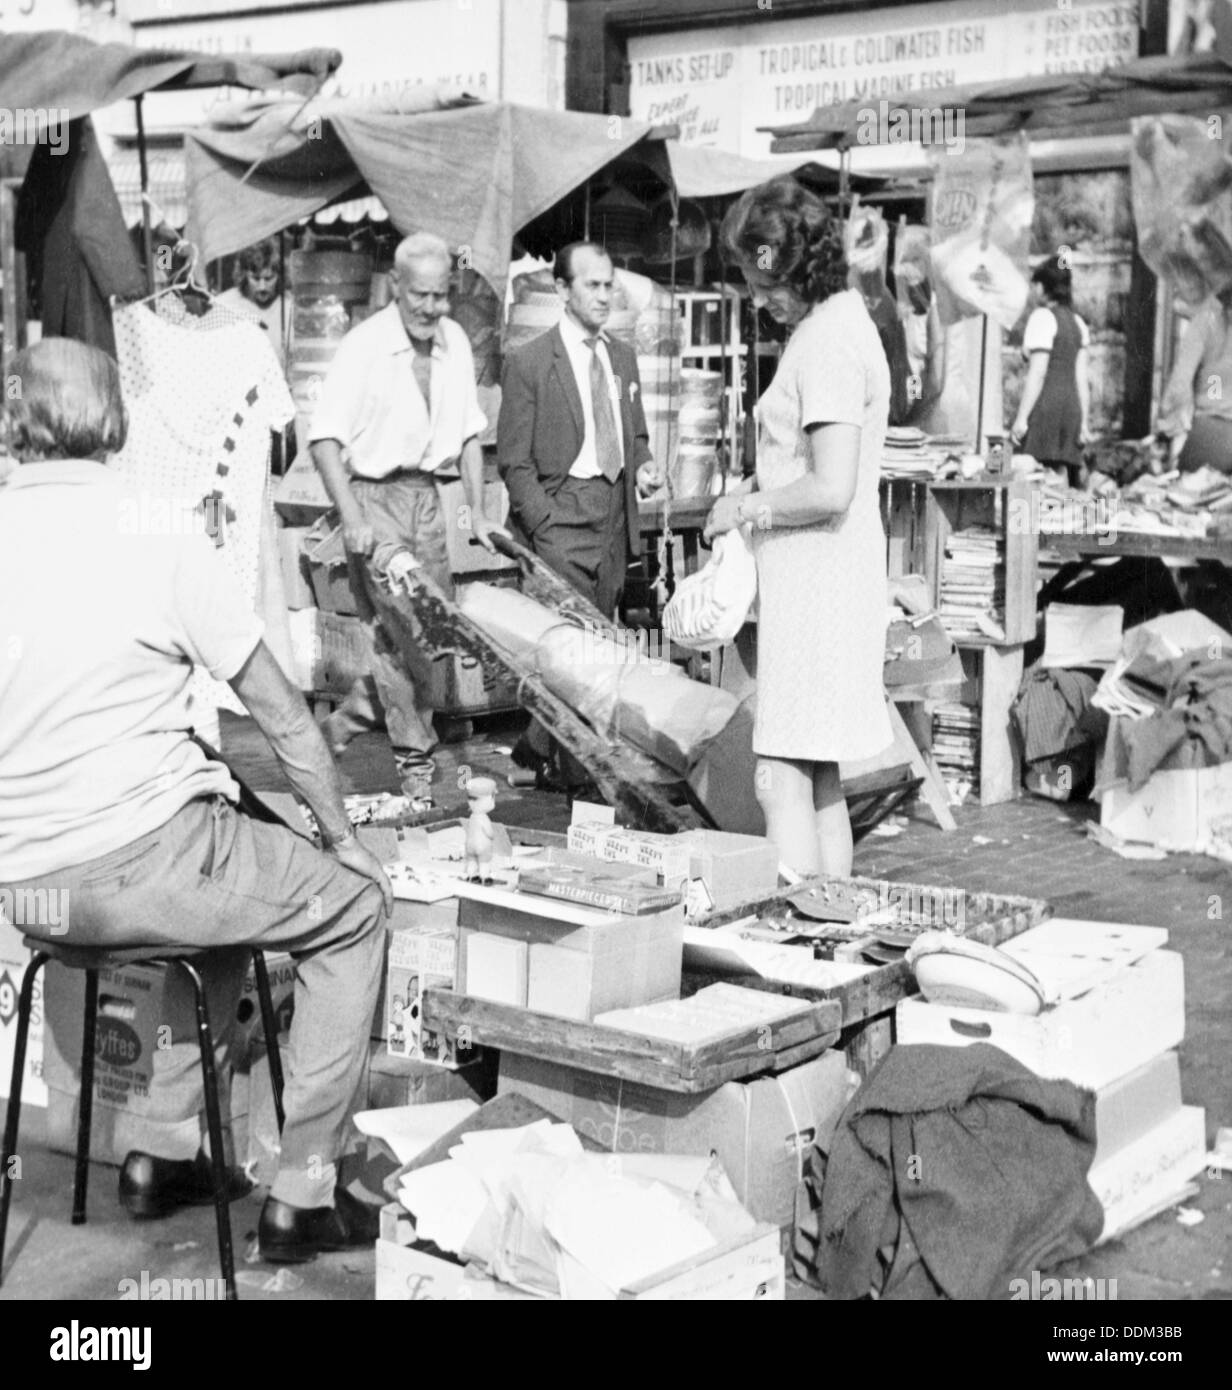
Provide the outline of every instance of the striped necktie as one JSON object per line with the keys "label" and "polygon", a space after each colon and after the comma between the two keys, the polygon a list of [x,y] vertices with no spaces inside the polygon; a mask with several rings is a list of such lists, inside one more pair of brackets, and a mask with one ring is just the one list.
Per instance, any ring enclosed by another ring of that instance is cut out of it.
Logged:
{"label": "striped necktie", "polygon": [[585,340],[591,351],[589,375],[595,428],[595,442],[597,463],[604,477],[613,483],[619,478],[623,465],[622,452],[606,374],[598,354],[599,337],[595,336]]}

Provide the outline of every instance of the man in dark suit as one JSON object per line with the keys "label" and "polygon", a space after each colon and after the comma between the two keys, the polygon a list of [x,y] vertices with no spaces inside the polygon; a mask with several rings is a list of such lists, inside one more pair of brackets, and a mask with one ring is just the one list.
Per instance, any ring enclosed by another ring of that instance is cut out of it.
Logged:
{"label": "man in dark suit", "polygon": [[509,494],[511,518],[517,537],[606,614],[615,615],[629,560],[639,547],[635,477],[638,467],[651,458],[635,353],[603,330],[611,309],[613,267],[607,252],[593,243],[574,243],[559,251],[555,264],[556,286],[566,308],[559,326],[511,354],[505,364],[498,432],[498,464]]}

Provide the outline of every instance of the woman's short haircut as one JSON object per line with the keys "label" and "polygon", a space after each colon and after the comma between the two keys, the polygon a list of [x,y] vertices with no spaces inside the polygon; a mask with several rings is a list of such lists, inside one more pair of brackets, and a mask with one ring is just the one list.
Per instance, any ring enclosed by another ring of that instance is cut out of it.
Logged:
{"label": "woman's short haircut", "polygon": [[1062,265],[1060,255],[1054,255],[1037,266],[1032,273],[1032,281],[1040,284],[1046,294],[1058,304],[1069,308],[1072,304],[1072,276],[1070,270]]}
{"label": "woman's short haircut", "polygon": [[722,225],[722,241],[729,254],[796,290],[808,303],[817,304],[848,287],[848,267],[844,251],[842,226],[820,198],[786,175],[746,191],[729,210]]}
{"label": "woman's short haircut", "polygon": [[257,242],[247,247],[239,253],[235,267],[234,277],[236,285],[241,285],[248,274],[256,275],[271,269],[281,274],[281,261],[278,242],[276,238],[271,237]]}
{"label": "woman's short haircut", "polygon": [[65,459],[103,460],[123,447],[128,429],[117,364],[105,352],[74,340],[52,337],[23,350],[13,357],[9,373],[13,386],[5,392],[8,421],[7,448],[19,462]]}

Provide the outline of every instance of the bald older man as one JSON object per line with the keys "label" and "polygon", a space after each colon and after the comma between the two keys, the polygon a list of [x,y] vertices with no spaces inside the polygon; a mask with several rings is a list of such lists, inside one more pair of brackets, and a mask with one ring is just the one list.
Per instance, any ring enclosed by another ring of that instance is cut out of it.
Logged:
{"label": "bald older man", "polygon": [[[463,329],[449,317],[452,259],[445,241],[421,232],[406,238],[397,249],[392,276],[393,302],[356,327],[344,338],[327,376],[309,434],[312,456],[338,513],[349,555],[369,558],[398,581],[417,565],[450,597],[453,592],[437,483],[462,476],[474,538],[491,550],[494,527],[482,516],[483,462],[478,437],[487,422],[478,405],[472,351]],[[369,638],[369,675],[355,683],[343,704],[326,722],[325,733],[334,751],[341,752],[357,732],[386,725],[402,770],[404,787],[416,800],[430,801],[435,737],[432,726],[431,663],[407,652],[399,665],[378,636],[360,565],[352,564],[352,583]]]}

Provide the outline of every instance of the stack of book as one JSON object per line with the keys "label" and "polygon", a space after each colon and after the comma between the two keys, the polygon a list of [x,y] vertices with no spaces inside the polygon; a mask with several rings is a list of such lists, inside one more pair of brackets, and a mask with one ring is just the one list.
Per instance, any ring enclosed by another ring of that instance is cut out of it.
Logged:
{"label": "stack of book", "polygon": [[933,755],[952,800],[962,801],[979,781],[980,714],[977,708],[957,703],[942,703],[935,708],[933,716]]}
{"label": "stack of book", "polygon": [[984,526],[952,532],[945,543],[945,557],[942,570],[939,614],[947,630],[955,640],[1004,640],[1005,571],[1003,543],[995,531]]}
{"label": "stack of book", "polygon": [[919,477],[930,479],[936,476],[947,457],[945,450],[932,447],[923,431],[907,427],[890,427],[886,434],[882,457],[882,475],[892,477]]}

